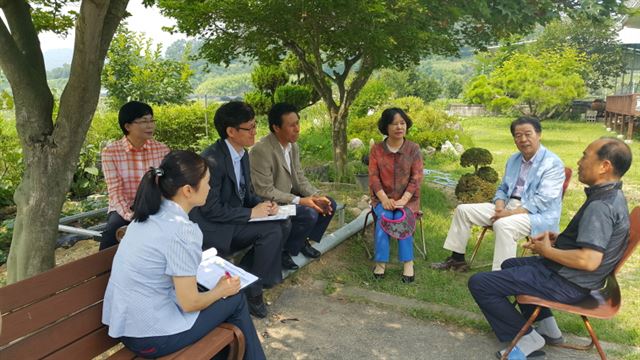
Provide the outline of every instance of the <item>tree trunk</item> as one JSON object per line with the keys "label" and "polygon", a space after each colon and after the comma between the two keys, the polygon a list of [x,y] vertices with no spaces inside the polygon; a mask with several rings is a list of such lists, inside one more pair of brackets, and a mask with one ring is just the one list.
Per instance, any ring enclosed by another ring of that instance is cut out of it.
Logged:
{"label": "tree trunk", "polygon": [[333,157],[338,179],[342,180],[346,174],[347,154],[347,120],[348,112],[342,107],[338,109],[334,108],[329,108],[329,113],[332,124]]}
{"label": "tree trunk", "polygon": [[48,146],[44,146],[28,159],[23,178],[14,195],[14,200],[17,206],[17,213],[7,265],[8,275],[8,283],[12,283],[49,269],[55,266],[54,252],[57,235],[57,228],[51,224],[57,224],[73,171],[68,170],[69,166],[61,166],[60,162],[70,160],[56,158],[56,152]]}
{"label": "tree trunk", "polygon": [[24,279],[55,266],[54,253],[59,215],[77,163],[80,151],[97,105],[100,88],[100,76],[108,48],[116,29],[126,12],[127,0],[82,1],[78,18],[76,22],[74,51],[69,79],[60,99],[59,111],[54,124],[53,117],[53,98],[47,85],[43,57],[28,5],[25,1],[10,2],[2,7],[11,31],[0,20],[0,65],[10,83],[14,97],[17,129],[23,151],[23,160],[25,167],[23,178],[14,195],[17,213],[7,265],[9,284]]}

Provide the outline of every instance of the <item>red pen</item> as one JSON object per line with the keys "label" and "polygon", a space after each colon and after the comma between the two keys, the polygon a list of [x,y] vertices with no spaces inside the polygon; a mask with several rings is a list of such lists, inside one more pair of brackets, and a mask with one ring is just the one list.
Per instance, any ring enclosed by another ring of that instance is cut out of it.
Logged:
{"label": "red pen", "polygon": [[225,275],[226,279],[230,279],[231,278],[231,274],[227,271],[225,271]]}

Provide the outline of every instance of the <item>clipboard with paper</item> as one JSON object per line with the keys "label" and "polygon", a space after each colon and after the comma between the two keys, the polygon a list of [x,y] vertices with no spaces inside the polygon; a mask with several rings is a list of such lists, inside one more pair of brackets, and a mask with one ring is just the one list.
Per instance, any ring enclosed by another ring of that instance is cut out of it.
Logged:
{"label": "clipboard with paper", "polygon": [[296,216],[296,205],[280,205],[277,214],[258,218],[253,218],[248,221],[251,222],[270,221],[279,220],[284,220],[292,216]]}
{"label": "clipboard with paper", "polygon": [[256,281],[258,277],[240,268],[228,261],[218,256],[216,248],[211,248],[203,252],[201,262],[198,268],[196,278],[198,284],[208,290],[215,287],[221,277],[225,276],[225,272],[227,272],[232,276],[239,276],[242,289]]}

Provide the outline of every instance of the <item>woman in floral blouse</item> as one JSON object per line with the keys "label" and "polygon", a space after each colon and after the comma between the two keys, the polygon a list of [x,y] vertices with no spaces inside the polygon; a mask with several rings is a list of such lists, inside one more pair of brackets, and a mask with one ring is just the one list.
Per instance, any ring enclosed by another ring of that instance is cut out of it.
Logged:
{"label": "woman in floral blouse", "polygon": [[[407,131],[412,127],[412,121],[403,110],[396,108],[389,108],[383,112],[378,122],[378,129],[386,138],[372,147],[369,159],[369,185],[372,195],[372,206],[377,219],[374,236],[375,240],[375,251],[374,260],[376,264],[373,272],[375,278],[383,278],[386,264],[389,260],[389,236],[383,230],[380,224],[383,215],[386,219],[398,219],[404,213],[398,209],[409,208],[415,214],[420,208],[420,187],[423,176],[423,163],[419,146],[405,138]],[[398,251],[399,261],[405,263],[401,280],[406,283],[414,282],[415,277],[413,263],[413,235],[398,241]]]}

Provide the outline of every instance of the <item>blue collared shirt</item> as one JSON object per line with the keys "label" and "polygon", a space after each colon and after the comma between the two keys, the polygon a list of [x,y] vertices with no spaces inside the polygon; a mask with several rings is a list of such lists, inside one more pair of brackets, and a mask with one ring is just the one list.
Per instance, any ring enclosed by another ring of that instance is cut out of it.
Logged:
{"label": "blue collared shirt", "polygon": [[104,298],[102,322],[109,326],[109,336],[116,338],[123,336],[136,337],[162,336],[176,334],[191,328],[199,315],[199,311],[186,312],[181,309],[177,301],[173,280],[173,276],[195,276],[202,257],[202,233],[197,225],[189,220],[187,213],[175,202],[163,199],[159,212],[151,216],[144,222],[135,221],[130,224],[114,258],[112,270]]}

